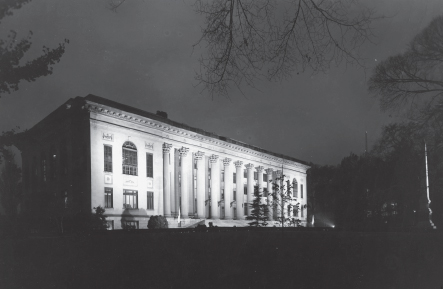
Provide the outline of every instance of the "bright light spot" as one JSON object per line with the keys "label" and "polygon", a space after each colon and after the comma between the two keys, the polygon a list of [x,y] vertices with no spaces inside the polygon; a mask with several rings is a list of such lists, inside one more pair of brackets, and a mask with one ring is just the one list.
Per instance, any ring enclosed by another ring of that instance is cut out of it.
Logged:
{"label": "bright light spot", "polygon": [[332,228],[335,228],[335,225],[332,225]]}

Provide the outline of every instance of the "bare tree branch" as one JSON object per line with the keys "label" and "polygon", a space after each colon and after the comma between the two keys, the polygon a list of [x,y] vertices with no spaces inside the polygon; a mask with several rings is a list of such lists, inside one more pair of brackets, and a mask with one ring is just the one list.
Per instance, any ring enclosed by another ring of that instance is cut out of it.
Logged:
{"label": "bare tree branch", "polygon": [[227,95],[232,85],[240,88],[244,83],[254,87],[254,81],[263,77],[273,80],[279,80],[289,76],[295,71],[302,72],[309,68],[314,73],[327,70],[331,64],[337,65],[343,62],[362,65],[357,51],[360,46],[371,38],[372,32],[370,25],[374,19],[374,12],[352,0],[323,1],[305,0],[293,0],[285,2],[273,0],[215,0],[211,1],[197,0],[195,4],[195,10],[206,18],[201,37],[194,46],[201,45],[207,52],[199,58],[201,68],[195,77],[211,95]]}

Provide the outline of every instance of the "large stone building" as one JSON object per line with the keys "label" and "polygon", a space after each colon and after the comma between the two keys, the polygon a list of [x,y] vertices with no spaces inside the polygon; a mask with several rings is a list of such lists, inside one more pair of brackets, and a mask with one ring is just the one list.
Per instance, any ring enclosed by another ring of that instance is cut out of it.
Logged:
{"label": "large stone building", "polygon": [[[38,214],[46,210],[51,198],[62,199],[63,206],[77,212],[88,211],[98,206],[104,207],[111,227],[117,229],[127,226],[146,228],[150,215],[163,215],[167,217],[170,227],[178,226],[178,215],[182,226],[189,226],[196,222],[210,221],[219,226],[244,226],[248,222],[244,220],[250,209],[247,203],[252,203],[254,187],[273,189],[271,180],[283,173],[294,186],[294,203],[300,203],[301,209],[296,217],[306,224],[306,171],[309,167],[305,162],[185,125],[168,119],[166,113],[160,112],[155,114],[92,95],[69,100],[33,127],[19,136],[19,148],[22,152],[25,200],[24,209]],[[276,219],[276,208],[271,208],[270,217]],[[284,212],[290,216],[295,212]]]}

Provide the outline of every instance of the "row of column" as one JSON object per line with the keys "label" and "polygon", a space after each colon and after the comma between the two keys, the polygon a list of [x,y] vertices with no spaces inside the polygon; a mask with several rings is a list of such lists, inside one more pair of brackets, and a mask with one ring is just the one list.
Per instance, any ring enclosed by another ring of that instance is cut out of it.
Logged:
{"label": "row of column", "polygon": [[[233,211],[234,204],[236,204],[237,210],[237,219],[244,219],[243,202],[244,189],[243,178],[243,161],[237,161],[233,162],[236,168],[236,198],[235,202],[231,198],[233,190],[233,181],[230,163],[232,159],[224,158],[223,160],[225,178],[224,179],[224,193],[225,219],[233,219],[234,216]],[[198,151],[194,156],[197,165],[196,184],[196,199],[197,218],[205,218],[205,175],[204,152]],[[211,193],[211,218],[216,219],[220,218],[219,210],[220,205],[220,166],[218,165],[218,155],[212,155],[208,157],[211,165],[210,183]],[[171,189],[170,166],[170,152],[172,145],[164,142],[163,147],[163,194],[164,214],[167,218],[171,216]],[[187,217],[189,213],[188,205],[189,193],[189,187],[187,174],[186,170],[192,167],[187,156],[189,152],[188,148],[183,147],[178,150],[180,155],[181,195],[182,200],[181,211],[182,216]],[[254,164],[246,164],[247,174],[247,203],[251,205],[254,195]],[[259,190],[263,192],[263,173],[265,170],[269,177],[273,175],[273,169],[265,169],[260,165],[257,169]],[[272,192],[272,183],[267,181],[267,188],[268,192]],[[269,209],[270,220],[273,216],[272,205]],[[268,203],[272,203],[272,197],[268,194]],[[250,207],[246,209],[249,215]],[[277,177],[281,172],[277,170]]]}

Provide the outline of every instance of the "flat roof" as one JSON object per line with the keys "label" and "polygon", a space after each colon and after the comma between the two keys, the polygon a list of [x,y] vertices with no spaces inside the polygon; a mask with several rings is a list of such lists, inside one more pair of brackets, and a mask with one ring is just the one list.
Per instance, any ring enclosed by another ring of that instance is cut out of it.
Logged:
{"label": "flat roof", "polygon": [[226,137],[222,136],[197,128],[192,127],[182,123],[180,123],[158,115],[154,113],[152,113],[117,102],[101,97],[89,93],[86,97],[77,97],[85,100],[112,107],[128,112],[155,120],[180,128],[194,132],[206,136],[217,139],[257,151],[268,154],[278,157],[296,162],[309,166],[307,162],[288,156],[281,154],[273,152],[239,141]]}

